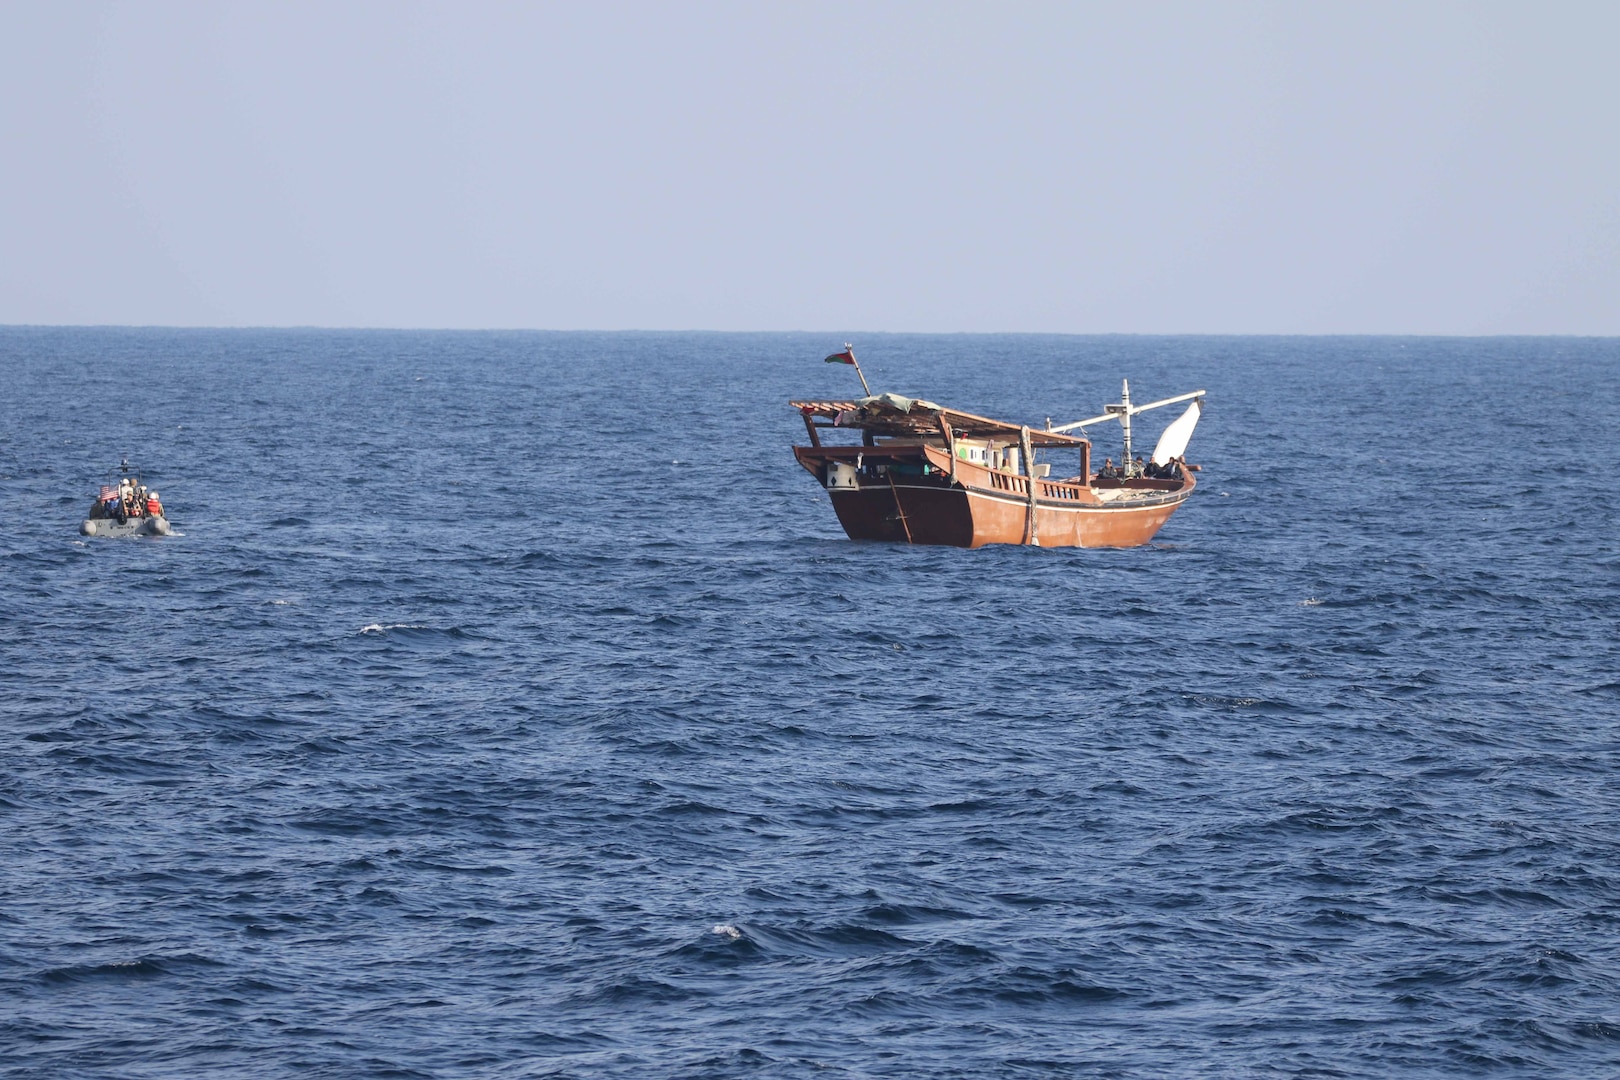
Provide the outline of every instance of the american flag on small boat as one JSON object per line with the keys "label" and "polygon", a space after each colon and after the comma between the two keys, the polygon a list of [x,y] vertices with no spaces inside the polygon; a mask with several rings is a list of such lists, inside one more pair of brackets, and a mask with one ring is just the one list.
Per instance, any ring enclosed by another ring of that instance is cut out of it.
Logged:
{"label": "american flag on small boat", "polygon": [[99,501],[108,501],[118,498],[118,487],[111,485],[103,485],[100,489]]}

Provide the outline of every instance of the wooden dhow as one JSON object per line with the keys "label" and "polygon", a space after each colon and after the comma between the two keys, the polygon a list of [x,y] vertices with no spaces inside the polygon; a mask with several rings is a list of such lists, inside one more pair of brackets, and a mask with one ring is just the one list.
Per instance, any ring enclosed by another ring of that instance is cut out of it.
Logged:
{"label": "wooden dhow", "polygon": [[[1129,547],[1147,544],[1195,488],[1194,467],[1184,461],[1185,448],[1202,409],[1205,392],[1201,390],[1141,405],[1131,405],[1127,381],[1120,401],[1099,416],[1054,427],[1036,427],[1000,421],[897,394],[868,394],[858,399],[791,401],[803,418],[810,445],[793,447],[798,462],[822,483],[847,534],[853,539],[970,547],[1001,543],[1061,547]],[[1189,407],[1164,431],[1149,461],[1131,457],[1131,418],[1141,412],[1184,401]],[[1093,469],[1091,441],[1078,432],[1105,421],[1122,424],[1124,453],[1121,465]],[[1078,466],[1072,476],[1053,478],[1053,460],[1067,457]],[[853,351],[827,358],[853,364]]]}

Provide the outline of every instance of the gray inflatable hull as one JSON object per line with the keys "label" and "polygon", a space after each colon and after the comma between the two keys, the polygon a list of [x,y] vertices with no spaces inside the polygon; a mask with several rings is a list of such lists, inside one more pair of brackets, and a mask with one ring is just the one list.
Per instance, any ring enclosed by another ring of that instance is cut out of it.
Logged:
{"label": "gray inflatable hull", "polygon": [[168,535],[172,530],[165,516],[130,518],[120,524],[115,518],[99,519],[86,519],[81,523],[80,534],[87,536],[118,538],[141,536],[155,536]]}

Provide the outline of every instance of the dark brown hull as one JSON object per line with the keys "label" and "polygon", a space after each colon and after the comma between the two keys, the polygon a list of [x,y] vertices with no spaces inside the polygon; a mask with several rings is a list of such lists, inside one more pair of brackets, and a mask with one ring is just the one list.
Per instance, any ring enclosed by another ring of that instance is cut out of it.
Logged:
{"label": "dark brown hull", "polygon": [[[1101,481],[1095,486],[1074,481],[1036,479],[958,462],[952,479],[950,457],[937,447],[917,447],[901,452],[879,448],[835,447],[794,447],[799,462],[826,485],[828,462],[856,460],[883,465],[881,478],[864,472],[854,488],[826,488],[841,524],[852,539],[969,547],[991,544],[1032,544],[1048,547],[1131,547],[1148,543],[1196,486],[1190,472],[1180,480]],[[1028,495],[1031,481],[1037,486],[1033,509]]]}

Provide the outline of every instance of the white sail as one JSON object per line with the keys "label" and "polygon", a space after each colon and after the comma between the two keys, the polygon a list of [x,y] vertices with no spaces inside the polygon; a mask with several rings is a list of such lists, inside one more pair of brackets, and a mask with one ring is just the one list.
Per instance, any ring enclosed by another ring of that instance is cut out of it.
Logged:
{"label": "white sail", "polygon": [[1160,465],[1167,464],[1171,459],[1183,456],[1191,436],[1200,416],[1203,402],[1201,398],[1193,401],[1182,415],[1174,421],[1165,429],[1156,446],[1152,456],[1153,463]]}

